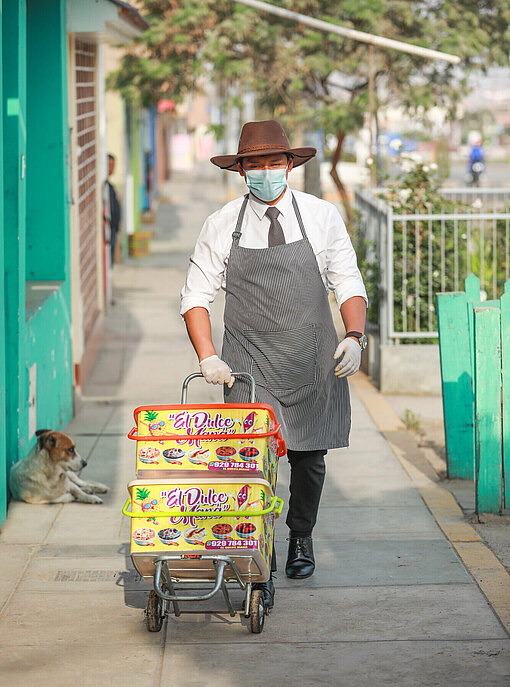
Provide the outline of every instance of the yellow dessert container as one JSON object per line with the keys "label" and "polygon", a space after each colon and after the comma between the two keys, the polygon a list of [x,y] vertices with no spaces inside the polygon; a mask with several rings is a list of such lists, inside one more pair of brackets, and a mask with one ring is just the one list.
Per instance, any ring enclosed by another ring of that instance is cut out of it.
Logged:
{"label": "yellow dessert container", "polygon": [[129,497],[122,512],[131,517],[131,538],[130,551],[134,566],[144,579],[149,580],[154,576],[154,559],[165,553],[180,554],[179,560],[172,560],[169,566],[174,580],[215,579],[213,561],[200,559],[200,554],[220,553],[232,557],[244,579],[251,582],[265,581],[269,578],[274,534],[274,518],[281,512],[282,501],[273,495],[271,487],[265,480],[225,477],[221,480],[214,479],[186,482],[179,478],[156,480],[135,480],[128,484]]}
{"label": "yellow dessert container", "polygon": [[135,408],[134,415],[136,425],[127,436],[137,442],[136,459],[137,479],[164,479],[178,474],[181,480],[190,477],[207,480],[211,478],[223,480],[233,477],[243,477],[247,479],[262,479],[268,482],[274,493],[279,459],[286,451],[272,407],[265,404],[225,404],[211,405],[198,404],[194,405],[143,406]]}

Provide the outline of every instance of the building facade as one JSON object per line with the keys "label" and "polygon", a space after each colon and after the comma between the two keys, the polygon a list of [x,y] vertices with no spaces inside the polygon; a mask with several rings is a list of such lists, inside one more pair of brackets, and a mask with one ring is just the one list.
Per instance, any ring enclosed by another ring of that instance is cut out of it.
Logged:
{"label": "building facade", "polygon": [[24,457],[35,442],[36,428],[62,429],[73,416],[74,392],[85,380],[98,352],[105,307],[105,248],[103,238],[102,184],[106,176],[105,88],[103,55],[105,42],[128,43],[148,25],[138,12],[121,0],[3,0],[1,18],[2,71],[0,77],[2,109],[0,117],[0,160],[3,167],[0,184],[0,266],[5,276],[0,282],[0,479],[0,523],[5,519],[8,496],[8,475],[11,464]]}

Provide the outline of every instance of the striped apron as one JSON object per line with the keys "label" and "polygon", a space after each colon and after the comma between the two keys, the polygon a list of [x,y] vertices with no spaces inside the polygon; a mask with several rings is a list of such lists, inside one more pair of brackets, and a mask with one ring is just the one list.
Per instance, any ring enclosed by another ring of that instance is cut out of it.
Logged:
{"label": "striped apron", "polygon": [[[254,249],[238,246],[248,199],[247,195],[241,208],[234,233],[226,273],[226,295],[222,357],[234,371],[249,371],[255,379],[257,387],[257,402],[270,404],[274,409],[288,449],[300,451],[310,451],[348,446],[351,414],[347,378],[337,378],[333,373],[337,363],[333,357],[338,342],[326,290],[294,196],[292,201],[303,239],[286,244],[260,249]],[[225,403],[249,403],[249,384],[239,377],[230,390],[224,385]]]}

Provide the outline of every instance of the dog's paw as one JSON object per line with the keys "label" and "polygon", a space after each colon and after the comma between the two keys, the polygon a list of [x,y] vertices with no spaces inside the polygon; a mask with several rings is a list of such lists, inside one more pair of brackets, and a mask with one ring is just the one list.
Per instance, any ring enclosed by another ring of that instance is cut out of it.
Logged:
{"label": "dog's paw", "polygon": [[93,488],[93,492],[96,493],[106,493],[109,491],[109,487],[101,483],[94,483]]}
{"label": "dog's paw", "polygon": [[103,502],[103,500],[99,497],[94,495],[90,495],[89,499],[87,501],[88,503],[95,504],[102,504]]}

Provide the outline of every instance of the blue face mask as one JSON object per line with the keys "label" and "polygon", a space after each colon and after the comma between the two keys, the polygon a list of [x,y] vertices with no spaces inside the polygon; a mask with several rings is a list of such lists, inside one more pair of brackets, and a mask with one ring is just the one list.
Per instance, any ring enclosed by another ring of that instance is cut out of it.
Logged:
{"label": "blue face mask", "polygon": [[245,170],[246,178],[246,183],[248,187],[256,197],[268,202],[273,201],[281,195],[287,186],[287,167],[280,169]]}

